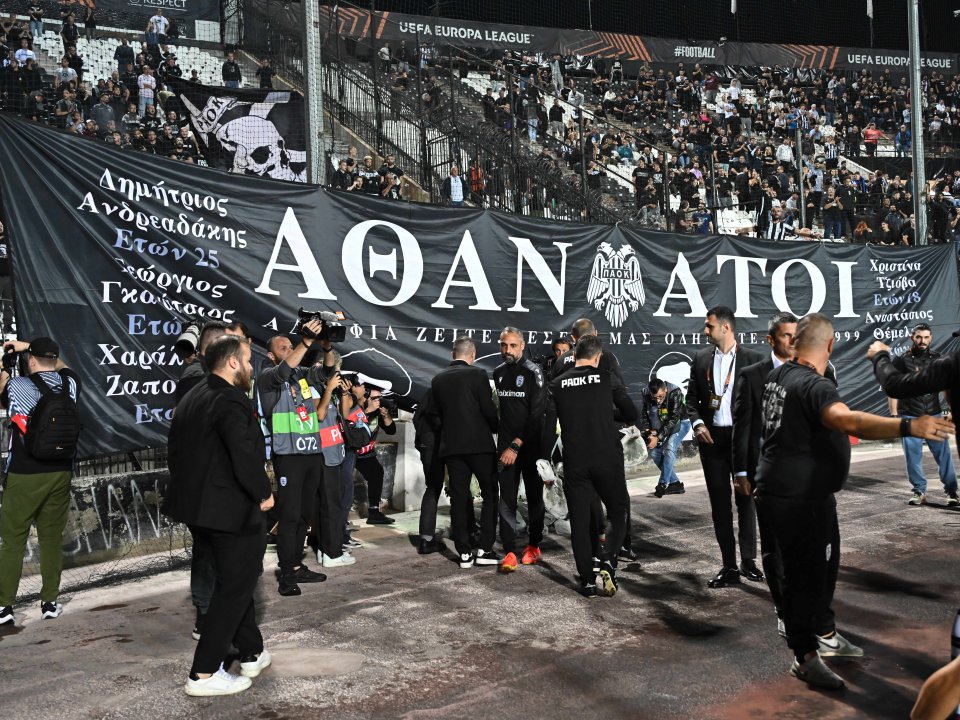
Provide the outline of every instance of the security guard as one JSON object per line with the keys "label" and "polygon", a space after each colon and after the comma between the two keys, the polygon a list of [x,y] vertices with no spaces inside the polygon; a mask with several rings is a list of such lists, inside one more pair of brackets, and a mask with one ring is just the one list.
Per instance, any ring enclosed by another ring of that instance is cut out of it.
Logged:
{"label": "security guard", "polygon": [[545,510],[543,495],[543,484],[536,469],[543,422],[545,391],[543,375],[540,367],[524,356],[525,344],[521,333],[516,327],[505,327],[500,336],[500,349],[503,363],[494,370],[493,376],[499,403],[499,429],[497,447],[500,497],[499,510],[499,525],[504,554],[500,567],[501,572],[513,572],[518,566],[515,544],[517,529],[517,499],[520,477],[522,475],[528,506],[528,543],[522,554],[521,562],[525,565],[535,564],[540,558],[541,552],[539,546],[543,538]]}
{"label": "security guard", "polygon": [[[439,427],[439,456],[446,465],[449,479],[451,528],[460,567],[465,570],[474,566],[496,566],[501,560],[492,550],[495,539],[498,502],[498,488],[495,476],[496,469],[495,446],[492,436],[498,430],[498,418],[487,373],[482,369],[473,366],[476,356],[476,345],[470,337],[462,336],[454,342],[451,364],[432,379],[431,392]],[[471,476],[476,476],[482,496],[480,547],[474,554],[471,550],[469,518],[473,515],[473,500],[470,489]]]}
{"label": "security guard", "polygon": [[[544,437],[541,446],[547,453],[552,446],[551,432],[559,420],[563,448],[564,488],[569,510],[572,544],[583,596],[614,595],[618,587],[615,576],[616,559],[626,531],[629,503],[624,470],[623,448],[617,438],[617,422],[631,424],[637,419],[637,411],[624,386],[615,376],[598,368],[602,356],[601,341],[594,335],[584,335],[577,341],[574,367],[550,382]],[[591,535],[591,507],[597,495],[606,507],[610,525],[604,546],[600,573],[603,589],[598,591],[594,570]]]}

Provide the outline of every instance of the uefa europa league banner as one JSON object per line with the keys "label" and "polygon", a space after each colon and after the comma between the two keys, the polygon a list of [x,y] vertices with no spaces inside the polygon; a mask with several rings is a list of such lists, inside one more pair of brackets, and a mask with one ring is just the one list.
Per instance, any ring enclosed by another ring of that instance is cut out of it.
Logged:
{"label": "uefa europa league banner", "polygon": [[0,115],[0,164],[4,169],[2,200],[10,235],[20,333],[24,338],[46,334],[60,341],[65,361],[84,378],[82,452],[86,455],[164,444],[173,406],[173,391],[183,367],[172,348],[186,323],[214,319],[246,322],[261,347],[271,336],[292,330],[299,308],[344,312],[348,332],[340,348],[345,368],[390,381],[397,394],[417,399],[433,375],[449,362],[452,341],[467,333],[478,343],[478,365],[489,371],[499,363],[498,334],[506,324],[522,329],[531,356],[550,353],[551,342],[582,315],[594,319],[607,350],[618,355],[634,398],[652,376],[684,385],[692,356],[705,346],[702,321],[709,306],[722,303],[735,308],[741,342],[762,350],[768,317],[777,311],[824,312],[836,326],[835,362],[843,398],[854,408],[880,411],[886,404],[864,355],[869,344],[879,337],[902,351],[913,323],[928,322],[941,348],[958,324],[958,279],[953,245],[898,250],[800,242],[778,243],[726,237],[690,237],[598,225],[563,223],[480,210],[417,205],[220,172],[117,149]]}

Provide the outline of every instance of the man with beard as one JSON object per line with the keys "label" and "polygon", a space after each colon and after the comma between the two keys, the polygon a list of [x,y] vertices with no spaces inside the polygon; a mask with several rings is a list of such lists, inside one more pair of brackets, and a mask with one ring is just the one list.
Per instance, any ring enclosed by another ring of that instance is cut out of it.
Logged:
{"label": "man with beard", "polygon": [[[202,636],[198,643],[185,692],[194,696],[226,695],[244,691],[271,661],[256,622],[253,593],[261,572],[265,541],[262,513],[273,506],[270,484],[264,469],[265,445],[249,396],[252,373],[250,345],[238,336],[222,336],[211,343],[205,353],[205,364],[211,373],[179,402],[168,440],[170,482],[162,511],[173,520],[189,525],[196,546],[202,546],[213,563],[216,580]],[[228,674],[223,664],[232,643],[240,651],[241,677]]]}
{"label": "man with beard", "polygon": [[495,388],[499,402],[499,428],[497,446],[500,497],[499,512],[500,539],[505,553],[500,566],[500,572],[513,572],[518,566],[515,543],[517,531],[517,496],[521,474],[523,480],[528,507],[528,543],[523,552],[520,562],[525,565],[535,564],[540,558],[541,552],[539,547],[543,537],[545,510],[542,482],[536,468],[543,421],[545,392],[543,374],[540,367],[524,356],[525,344],[521,333],[516,327],[505,327],[500,336],[500,349],[503,362],[493,373]]}
{"label": "man with beard", "polygon": [[[897,372],[912,376],[918,374],[939,357],[940,353],[930,350],[933,335],[930,326],[925,323],[919,323],[913,329],[911,337],[913,344],[908,352],[893,360],[893,366]],[[927,483],[922,466],[923,439],[903,436],[902,441],[907,476],[914,492],[907,504],[918,506],[926,502]],[[938,466],[940,478],[947,496],[947,504],[951,506],[960,505],[960,499],[957,494],[958,486],[948,438],[941,440],[927,440],[926,443]],[[942,415],[940,394],[935,391],[899,400],[892,397],[888,400],[891,417],[912,418],[924,415]]]}
{"label": "man with beard", "polygon": [[736,339],[736,320],[732,310],[724,305],[708,309],[703,332],[711,346],[698,352],[692,365],[687,398],[687,407],[697,441],[708,491],[716,537],[721,551],[723,565],[715,577],[708,582],[709,588],[723,588],[740,582],[741,573],[752,581],[760,582],[765,578],[756,565],[756,514],[751,496],[735,493],[739,530],[741,565],[739,571],[736,564],[737,541],[734,535],[731,490],[733,471],[733,403],[743,369],[761,360],[759,353],[739,345]]}

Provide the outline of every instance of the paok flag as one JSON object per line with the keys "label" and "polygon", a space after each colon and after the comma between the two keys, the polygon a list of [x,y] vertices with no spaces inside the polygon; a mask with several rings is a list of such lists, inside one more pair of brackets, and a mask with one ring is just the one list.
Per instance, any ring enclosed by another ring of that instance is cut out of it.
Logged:
{"label": "paok flag", "polygon": [[242,89],[205,86],[171,78],[166,82],[190,123],[209,166],[237,173],[297,182],[306,182],[306,151],[303,96],[298,93],[289,91]]}

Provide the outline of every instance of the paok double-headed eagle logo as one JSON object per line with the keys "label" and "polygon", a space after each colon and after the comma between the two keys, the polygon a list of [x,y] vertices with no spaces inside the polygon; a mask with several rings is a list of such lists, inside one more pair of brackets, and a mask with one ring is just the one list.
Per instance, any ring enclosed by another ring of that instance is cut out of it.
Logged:
{"label": "paok double-headed eagle logo", "polygon": [[599,311],[603,311],[612,327],[621,327],[631,311],[636,311],[646,302],[639,261],[633,248],[628,244],[623,244],[616,252],[608,242],[602,242],[599,246],[593,265],[587,292],[587,300]]}

